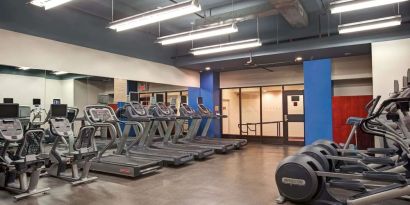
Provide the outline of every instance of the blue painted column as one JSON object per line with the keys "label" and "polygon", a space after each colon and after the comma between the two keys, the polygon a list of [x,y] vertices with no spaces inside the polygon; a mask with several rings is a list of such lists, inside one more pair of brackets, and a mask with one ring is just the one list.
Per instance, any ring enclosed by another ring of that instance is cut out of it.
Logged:
{"label": "blue painted column", "polygon": [[[200,75],[200,88],[188,88],[188,101],[189,105],[198,110],[197,98],[202,96],[204,105],[210,109],[214,112],[217,106],[220,110],[220,87],[219,73],[215,72],[202,72]],[[221,137],[221,124],[219,120],[214,120],[212,123],[208,132],[208,136],[213,137]],[[202,125],[198,133],[198,134],[202,132]]]}
{"label": "blue painted column", "polygon": [[332,82],[331,77],[332,67],[332,63],[330,59],[324,59],[322,60],[305,61],[303,65],[304,70],[305,106],[305,143],[310,144],[319,139],[333,140],[332,133]]}

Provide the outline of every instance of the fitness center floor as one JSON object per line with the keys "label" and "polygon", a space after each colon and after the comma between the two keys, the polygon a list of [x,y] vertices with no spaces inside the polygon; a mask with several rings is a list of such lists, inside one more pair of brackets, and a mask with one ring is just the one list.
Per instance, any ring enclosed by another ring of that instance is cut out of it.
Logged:
{"label": "fitness center floor", "polygon": [[[249,144],[244,150],[226,155],[217,155],[203,163],[198,162],[179,168],[165,168],[158,174],[134,180],[125,178],[93,173],[90,175],[100,177],[98,182],[73,187],[69,184],[57,179],[47,177],[42,180],[39,187],[49,186],[51,189],[50,194],[40,197],[32,197],[13,203],[7,192],[0,192],[1,205],[13,204],[18,205],[112,205],[116,204],[127,205],[141,204],[146,205],[217,205],[256,205],[275,204],[275,200],[278,195],[274,179],[274,172],[278,163],[286,156],[296,153],[301,147],[270,146],[272,145]],[[409,203],[396,200],[382,203],[384,205],[404,205]]]}

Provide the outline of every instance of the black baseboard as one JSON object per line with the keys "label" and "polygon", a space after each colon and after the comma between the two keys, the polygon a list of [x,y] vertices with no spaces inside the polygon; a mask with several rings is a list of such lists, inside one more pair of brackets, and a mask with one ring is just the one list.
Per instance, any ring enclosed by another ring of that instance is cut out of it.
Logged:
{"label": "black baseboard", "polygon": [[222,138],[233,139],[244,139],[248,140],[248,142],[258,143],[265,144],[281,145],[285,145],[304,146],[305,145],[303,141],[293,141],[285,142],[285,139],[282,137],[274,137],[256,136],[249,136],[231,135],[222,135]]}

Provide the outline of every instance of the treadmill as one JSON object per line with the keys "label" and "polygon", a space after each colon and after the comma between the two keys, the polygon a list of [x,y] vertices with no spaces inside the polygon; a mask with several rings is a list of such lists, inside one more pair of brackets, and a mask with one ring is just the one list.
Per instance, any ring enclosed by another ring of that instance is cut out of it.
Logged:
{"label": "treadmill", "polygon": [[[214,150],[210,148],[204,148],[197,146],[178,144],[174,143],[170,140],[177,116],[175,115],[174,111],[169,108],[163,103],[157,103],[151,107],[150,111],[153,117],[152,119],[155,121],[152,129],[157,129],[162,137],[163,140],[159,142],[152,142],[151,147],[159,149],[179,151],[189,153],[193,155],[195,159],[201,160],[209,157],[214,154]],[[127,105],[131,106],[127,109],[129,118],[137,120],[144,116],[149,118],[148,114],[142,105],[137,102],[132,102]]]}
{"label": "treadmill", "polygon": [[191,122],[188,132],[184,137],[180,138],[182,135],[183,124],[185,120],[180,120],[178,127],[176,136],[172,139],[174,143],[180,143],[194,145],[206,148],[214,149],[216,153],[226,153],[236,148],[234,144],[216,140],[210,141],[211,140],[202,139],[201,137],[197,137],[196,134],[197,133],[202,120],[202,117],[196,113],[194,109],[185,103],[181,103],[179,111],[180,112],[180,116],[189,118]]}
{"label": "treadmill", "polygon": [[[194,160],[194,156],[192,152],[182,151],[178,150],[162,149],[153,146],[153,139],[158,128],[159,120],[165,120],[169,117],[155,117],[147,115],[147,110],[140,104],[136,102],[133,102],[138,109],[134,109],[130,103],[126,103],[126,104],[119,113],[123,113],[127,119],[125,123],[123,135],[126,137],[123,137],[120,143],[120,146],[126,146],[125,151],[127,155],[141,157],[147,157],[162,160],[165,164],[169,165],[178,166],[186,164]],[[136,133],[136,137],[133,141],[128,143],[126,139],[127,139],[129,135],[132,130]]]}
{"label": "treadmill", "polygon": [[222,115],[214,113],[208,108],[203,104],[203,99],[202,97],[198,97],[197,101],[198,107],[198,112],[203,119],[206,119],[206,123],[204,128],[200,136],[202,140],[216,141],[220,141],[234,144],[236,149],[240,149],[245,146],[246,146],[248,142],[247,141],[246,139],[229,139],[217,138],[219,139],[212,138],[207,136],[207,133],[211,124],[212,120],[219,120],[223,118],[227,118],[227,115]]}
{"label": "treadmill", "polygon": [[[137,157],[130,157],[126,155],[118,154],[107,154],[107,151],[113,147],[117,137],[122,137],[118,131],[119,126],[118,121],[112,108],[104,105],[94,105],[84,107],[84,116],[87,123],[96,128],[107,128],[112,139],[103,149],[99,150],[97,157],[91,161],[91,171],[106,173],[123,176],[132,177],[137,177],[148,174],[157,172],[158,170],[162,168],[162,161],[157,159],[153,159]],[[117,146],[117,151],[125,148],[123,147]],[[94,140],[94,146],[96,150],[97,148]]]}

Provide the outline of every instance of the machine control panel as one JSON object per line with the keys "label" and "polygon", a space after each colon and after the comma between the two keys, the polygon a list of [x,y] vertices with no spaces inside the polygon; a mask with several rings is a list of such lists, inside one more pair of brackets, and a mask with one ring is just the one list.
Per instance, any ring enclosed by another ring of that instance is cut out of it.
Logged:
{"label": "machine control panel", "polygon": [[147,114],[146,110],[145,109],[140,103],[136,102],[132,102],[132,107],[133,107],[136,114],[142,116],[146,116]]}
{"label": "machine control panel", "polygon": [[54,133],[55,133],[61,136],[69,136],[73,135],[73,133],[72,129],[71,124],[67,118],[52,118],[54,119],[50,119],[50,123],[52,127]]}
{"label": "machine control panel", "polygon": [[0,122],[0,136],[4,138],[4,139],[8,141],[15,142],[20,140],[23,139],[23,131],[22,126],[19,120],[17,119],[1,119]]}
{"label": "machine control panel", "polygon": [[96,122],[110,122],[115,121],[114,117],[112,115],[111,111],[107,108],[91,108],[90,111],[91,119]]}

